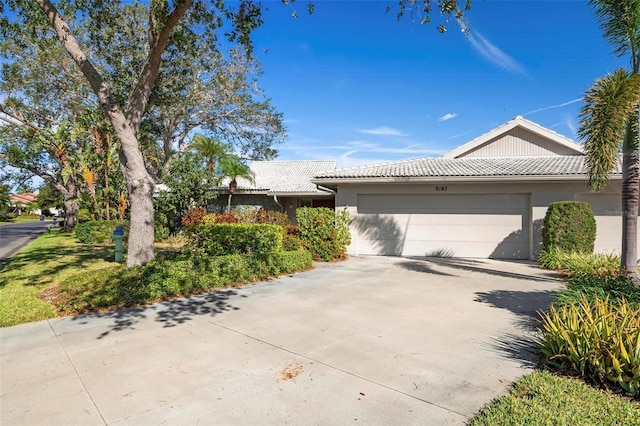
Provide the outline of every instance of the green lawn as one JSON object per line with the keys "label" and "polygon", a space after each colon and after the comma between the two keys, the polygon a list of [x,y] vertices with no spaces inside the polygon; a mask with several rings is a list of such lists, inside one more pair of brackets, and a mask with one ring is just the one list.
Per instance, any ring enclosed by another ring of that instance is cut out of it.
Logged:
{"label": "green lawn", "polygon": [[210,291],[219,288],[238,285],[267,279],[271,277],[311,269],[313,265],[312,256],[308,251],[275,252],[266,256],[244,254],[220,256],[188,256],[177,252],[177,246],[173,244],[156,245],[156,251],[161,252],[154,261],[143,267],[127,268],[112,261],[114,254],[114,246],[83,244],[77,241],[75,234],[66,234],[59,230],[54,230],[43,235],[0,268],[0,327],[8,326],[50,318],[60,315],[75,315],[84,313],[110,311],[126,307],[140,306],[167,299]]}
{"label": "green lawn", "polygon": [[[15,223],[30,222],[39,221],[39,216],[37,215],[21,215],[14,218],[2,220],[0,220],[0,226],[4,223]],[[45,219],[48,221],[51,221],[51,217]]]}
{"label": "green lawn", "polygon": [[45,298],[47,293],[55,294],[55,288],[67,278],[82,273],[104,268],[113,268],[119,266],[111,261],[113,257],[113,248],[106,246],[92,246],[80,244],[72,234],[66,234],[58,230],[53,230],[37,239],[2,266],[0,266],[0,327],[51,318],[57,315],[55,306],[40,299]]}
{"label": "green lawn", "polygon": [[545,371],[537,371],[524,377],[514,384],[509,394],[500,398],[480,412],[469,424],[473,426],[486,425],[589,425],[640,425],[640,402],[607,393],[589,386],[580,380],[555,376]]}

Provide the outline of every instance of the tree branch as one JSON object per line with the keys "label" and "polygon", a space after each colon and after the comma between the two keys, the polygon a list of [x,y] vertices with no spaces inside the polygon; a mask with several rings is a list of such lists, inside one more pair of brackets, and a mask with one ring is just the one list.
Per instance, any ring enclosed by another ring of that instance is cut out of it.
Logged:
{"label": "tree branch", "polygon": [[[141,120],[146,108],[153,85],[158,75],[161,62],[162,55],[168,45],[169,39],[172,32],[175,27],[191,5],[193,0],[183,0],[178,1],[174,9],[169,15],[160,32],[156,35],[150,34],[152,44],[147,59],[139,76],[135,87],[131,95],[126,115],[127,120],[130,124],[135,135],[138,135]],[[154,30],[157,24],[154,19],[150,16],[150,26],[154,24],[150,31]],[[154,14],[152,5],[150,5],[150,14]]]}
{"label": "tree branch", "polygon": [[104,82],[100,74],[90,61],[79,45],[77,41],[71,32],[69,26],[64,20],[54,5],[48,0],[35,0],[48,19],[61,43],[74,61],[79,67],[89,82],[94,92],[98,97],[101,108],[106,112],[115,112],[119,110],[118,106],[113,102],[109,88]]}

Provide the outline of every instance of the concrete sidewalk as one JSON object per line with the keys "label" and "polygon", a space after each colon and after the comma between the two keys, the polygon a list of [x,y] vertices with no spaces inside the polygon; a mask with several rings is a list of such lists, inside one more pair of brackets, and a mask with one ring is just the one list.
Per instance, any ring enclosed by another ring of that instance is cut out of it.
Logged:
{"label": "concrete sidewalk", "polygon": [[323,264],[313,271],[271,281],[141,308],[104,314],[52,320],[0,329],[0,424],[218,424],[463,424],[483,406],[506,391],[511,382],[529,371],[533,365],[530,338],[535,310],[546,306],[559,281],[530,264],[484,260],[360,257],[336,264]]}

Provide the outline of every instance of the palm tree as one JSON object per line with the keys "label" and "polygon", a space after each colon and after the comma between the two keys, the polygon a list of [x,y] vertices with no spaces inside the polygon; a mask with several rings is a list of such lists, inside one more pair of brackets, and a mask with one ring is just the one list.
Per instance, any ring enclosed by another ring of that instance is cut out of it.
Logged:
{"label": "palm tree", "polygon": [[607,185],[612,171],[618,162],[619,152],[622,147],[622,245],[621,268],[629,272],[637,282],[637,224],[640,195],[639,155],[640,137],[638,122],[640,99],[640,59],[639,55],[640,43],[640,4],[635,0],[590,0],[605,36],[614,47],[613,53],[619,56],[630,54],[631,71],[620,69],[597,80],[591,88],[587,90],[584,99],[585,103],[580,112],[580,128],[577,135],[584,141],[589,171],[589,186],[597,191]]}
{"label": "palm tree", "polygon": [[229,156],[228,157],[222,158],[219,163],[221,174],[230,179],[227,212],[230,212],[231,208],[231,199],[237,188],[237,179],[240,178],[244,179],[253,184],[255,175],[246,164],[242,163],[236,156]]}
{"label": "palm tree", "polygon": [[227,152],[230,148],[225,144],[214,138],[204,136],[200,134],[196,134],[193,138],[190,148],[195,150],[200,156],[202,156],[205,162],[205,166],[210,175],[213,176],[216,166],[219,161],[227,156]]}

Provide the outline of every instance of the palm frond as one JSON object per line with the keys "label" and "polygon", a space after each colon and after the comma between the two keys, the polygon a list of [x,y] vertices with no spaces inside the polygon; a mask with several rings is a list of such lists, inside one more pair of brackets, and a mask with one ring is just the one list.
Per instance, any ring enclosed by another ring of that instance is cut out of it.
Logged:
{"label": "palm frond", "polygon": [[637,60],[637,56],[640,45],[640,0],[589,0],[590,5],[594,7],[597,20],[599,21],[604,36],[614,47],[613,53],[620,57],[630,53],[635,57],[631,60]]}
{"label": "palm frond", "polygon": [[595,189],[600,189],[606,185],[611,172],[618,162],[618,154],[624,135],[626,124],[632,114],[637,114],[640,97],[640,76],[632,74],[620,68],[613,73],[597,80],[591,88],[585,93],[584,100],[585,104],[580,111],[580,127],[578,131],[578,136],[584,143],[589,171],[589,186]]}

